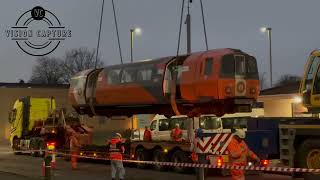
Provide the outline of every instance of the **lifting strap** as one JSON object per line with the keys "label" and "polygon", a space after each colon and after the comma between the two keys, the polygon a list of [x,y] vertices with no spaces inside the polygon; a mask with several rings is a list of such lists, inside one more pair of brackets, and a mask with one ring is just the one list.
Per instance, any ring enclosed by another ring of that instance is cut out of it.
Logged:
{"label": "lifting strap", "polygon": [[176,86],[178,66],[179,51],[180,47],[181,33],[183,17],[184,10],[185,0],[182,0],[181,12],[180,21],[179,31],[178,40],[178,44],[176,56],[172,73],[172,78],[171,92],[170,101],[172,109],[176,115],[181,115],[181,114],[178,109],[176,101]]}

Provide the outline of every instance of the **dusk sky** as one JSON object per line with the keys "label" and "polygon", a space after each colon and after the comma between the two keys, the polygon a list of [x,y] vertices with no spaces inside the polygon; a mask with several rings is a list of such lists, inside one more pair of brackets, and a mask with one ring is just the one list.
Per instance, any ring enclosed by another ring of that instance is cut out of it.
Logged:
{"label": "dusk sky", "polygon": [[[203,0],[206,20],[209,48],[237,48],[249,53],[257,58],[260,73],[269,72],[268,47],[267,36],[259,31],[260,26],[272,26],[273,40],[273,63],[274,79],[278,79],[282,74],[290,74],[301,75],[308,55],[314,48],[320,48],[319,34],[320,32],[319,15],[320,0],[267,0],[263,1],[251,0]],[[20,79],[29,80],[35,61],[35,57],[26,54],[19,49],[14,41],[6,37],[5,30],[14,25],[20,15],[36,6],[41,6],[53,12],[65,27],[72,30],[72,37],[64,41],[50,56],[57,56],[62,57],[65,51],[73,48],[86,47],[90,49],[96,48],[97,43],[99,23],[102,0],[1,0],[2,4],[0,8],[0,28],[1,32],[0,43],[0,82],[16,82]],[[146,59],[176,54],[181,0],[115,0],[117,8],[121,44],[125,61],[129,61],[129,54],[130,42],[129,29],[134,26],[140,26],[143,30],[142,35],[135,38],[134,59]],[[101,37],[100,54],[105,64],[107,65],[120,63],[115,30],[111,0],[105,0],[105,7]],[[191,8],[192,18],[192,51],[205,50],[204,39],[199,0],[194,0]],[[185,32],[182,36],[182,52],[185,52]]]}

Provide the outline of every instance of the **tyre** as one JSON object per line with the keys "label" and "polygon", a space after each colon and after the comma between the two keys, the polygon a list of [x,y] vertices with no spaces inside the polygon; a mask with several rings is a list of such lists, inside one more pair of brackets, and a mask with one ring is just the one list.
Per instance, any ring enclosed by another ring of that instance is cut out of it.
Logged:
{"label": "tyre", "polygon": [[[137,161],[146,161],[147,159],[145,151],[143,148],[140,148],[136,150],[136,152],[135,156]],[[145,169],[147,167],[146,164],[141,163],[137,163],[136,166],[141,169]]]}
{"label": "tyre", "polygon": [[20,142],[21,141],[17,138],[14,138],[13,143],[12,150],[13,148],[14,154],[15,155],[19,155],[23,153],[20,152],[16,152],[20,150],[19,146]]}
{"label": "tyre", "polygon": [[34,157],[37,157],[38,156],[38,152],[36,151],[32,151],[34,150],[38,150],[38,144],[35,138],[31,138],[30,141],[29,150],[30,148],[31,152],[30,155]]}
{"label": "tyre", "polygon": [[[175,163],[188,163],[192,162],[190,160],[183,151],[179,150],[178,150],[174,152],[172,156],[171,161]],[[173,169],[174,171],[179,173],[192,172],[192,169],[191,168],[181,167],[174,167]]]}
{"label": "tyre", "polygon": [[[164,152],[160,149],[156,149],[155,151],[154,149],[153,156],[153,161],[156,162],[167,162],[168,160],[168,159],[165,153],[162,153]],[[154,167],[154,169],[161,171],[163,171],[167,169],[167,167],[159,164],[155,164]]]}
{"label": "tyre", "polygon": [[44,140],[40,140],[38,143],[38,150],[39,150],[37,154],[38,157],[44,157],[45,155],[46,144],[45,144]]}
{"label": "tyre", "polygon": [[295,166],[302,168],[317,169],[319,169],[320,167],[320,140],[312,139],[307,139],[300,145],[297,151],[295,159]]}

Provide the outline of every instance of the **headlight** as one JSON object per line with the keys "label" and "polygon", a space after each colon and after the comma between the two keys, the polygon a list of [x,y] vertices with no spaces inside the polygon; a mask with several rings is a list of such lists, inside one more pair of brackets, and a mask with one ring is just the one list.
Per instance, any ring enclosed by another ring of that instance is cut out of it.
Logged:
{"label": "headlight", "polygon": [[251,94],[256,94],[256,89],[255,88],[251,88],[250,91]]}
{"label": "headlight", "polygon": [[229,95],[233,92],[232,91],[231,87],[227,86],[226,88],[225,86],[225,92],[228,96]]}

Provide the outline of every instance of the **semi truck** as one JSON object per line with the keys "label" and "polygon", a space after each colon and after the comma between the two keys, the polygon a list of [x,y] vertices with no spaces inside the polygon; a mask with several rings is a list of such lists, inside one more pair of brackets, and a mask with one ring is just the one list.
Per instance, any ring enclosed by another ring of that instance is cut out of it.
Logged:
{"label": "semi truck", "polygon": [[[152,141],[143,141],[143,131],[139,131],[127,147],[126,152],[131,159],[146,161],[165,162],[188,163],[192,163],[191,153],[193,152],[192,147],[197,143],[193,142],[195,129],[200,128],[202,129],[204,134],[210,134],[217,137],[209,144],[210,146],[205,147],[207,142],[203,142],[203,150],[206,154],[206,159],[212,164],[218,165],[229,163],[228,153],[226,148],[232,137],[232,129],[236,128],[246,130],[246,129],[240,122],[231,120],[222,121],[221,118],[211,115],[202,116],[198,119],[193,119],[186,116],[174,116],[170,118],[157,114],[150,124],[150,128],[152,136]],[[179,124],[183,133],[183,142],[176,142],[172,140],[170,134],[175,125]],[[189,170],[186,168],[174,167],[174,171],[179,172],[183,172]],[[154,169],[161,170],[166,169],[166,166],[154,165]],[[139,163],[136,165],[140,168],[144,168],[147,166]],[[192,126],[192,131],[187,127]]]}
{"label": "semi truck", "polygon": [[80,124],[79,118],[75,116],[66,116],[64,109],[58,110],[56,108],[56,103],[54,97],[47,98],[21,97],[15,101],[12,109],[9,114],[9,122],[11,126],[10,143],[15,154],[28,151],[35,156],[43,155],[47,144],[54,144],[55,148],[59,150],[65,150],[69,148],[69,137],[71,133],[75,133],[80,141],[81,144],[91,144],[92,130],[85,126]]}

